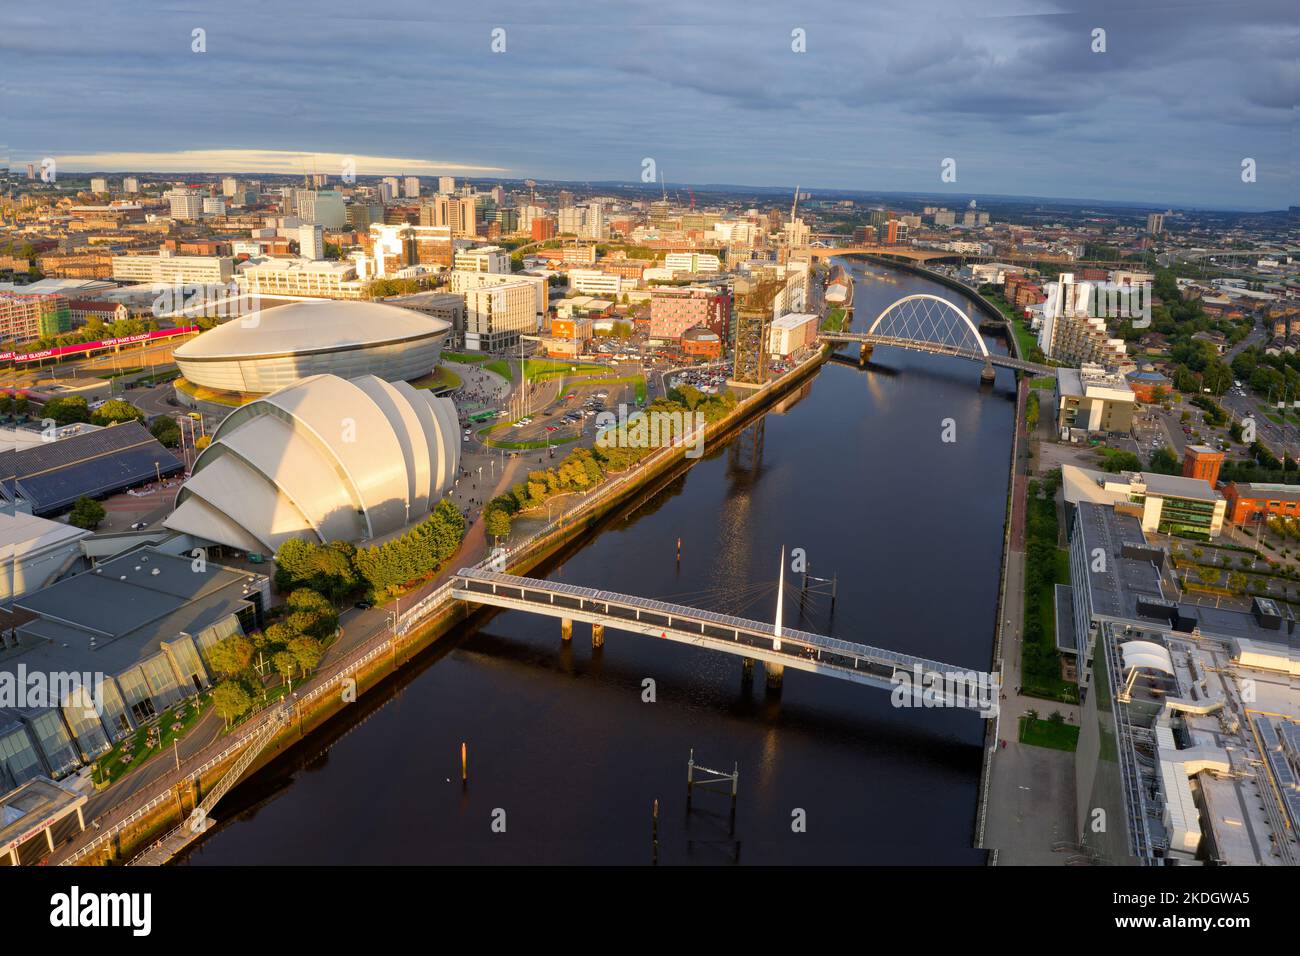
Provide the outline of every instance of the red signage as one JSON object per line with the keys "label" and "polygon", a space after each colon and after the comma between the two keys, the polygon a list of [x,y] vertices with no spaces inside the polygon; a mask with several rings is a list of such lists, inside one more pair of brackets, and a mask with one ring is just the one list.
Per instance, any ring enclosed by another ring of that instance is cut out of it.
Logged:
{"label": "red signage", "polygon": [[137,343],[145,341],[198,332],[198,326],[186,326],[91,342],[53,348],[26,353],[0,352],[0,361],[26,362],[87,352],[103,348]]}

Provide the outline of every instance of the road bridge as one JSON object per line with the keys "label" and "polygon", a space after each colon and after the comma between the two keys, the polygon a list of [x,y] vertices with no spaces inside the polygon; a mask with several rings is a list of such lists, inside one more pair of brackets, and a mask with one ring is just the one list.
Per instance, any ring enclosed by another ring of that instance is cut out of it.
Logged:
{"label": "road bridge", "polygon": [[1040,375],[1054,375],[1056,370],[1048,366],[990,352],[979,331],[979,327],[965,311],[947,299],[928,293],[919,293],[899,299],[883,310],[865,332],[820,332],[821,341],[836,343],[859,343],[860,361],[865,362],[875,345],[882,344],[911,350],[965,358],[984,363],[983,378],[992,380],[994,365]]}
{"label": "road bridge", "polygon": [[[985,717],[995,717],[1000,694],[1000,676],[910,655],[773,624],[647,598],[475,568],[463,568],[452,578],[453,596],[466,602],[560,618],[564,638],[571,638],[573,620],[591,623],[593,646],[603,646],[605,627],[704,648],[766,663],[769,686],[778,686],[786,667],[891,691],[903,686],[909,706],[948,707],[975,710]],[[778,619],[783,595],[783,583],[778,592]]]}

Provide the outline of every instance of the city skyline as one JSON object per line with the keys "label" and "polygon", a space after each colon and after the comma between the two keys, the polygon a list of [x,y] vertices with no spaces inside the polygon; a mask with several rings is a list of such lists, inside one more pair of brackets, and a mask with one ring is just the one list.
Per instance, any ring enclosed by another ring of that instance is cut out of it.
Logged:
{"label": "city skyline", "polygon": [[[305,16],[309,8],[292,5],[254,23],[222,23],[178,7],[147,20],[63,16],[56,36],[42,13],[20,14],[0,43],[22,76],[37,77],[10,127],[8,148],[15,167],[53,155],[65,171],[254,172],[302,174],[314,160],[356,156],[359,174],[380,173],[639,182],[646,157],[668,183],[732,183],[760,188],[800,183],[805,189],[1036,196],[1221,209],[1283,209],[1295,203],[1290,128],[1296,30],[1281,3],[1264,2],[1226,10],[1189,6],[1134,13],[1107,2],[1079,15],[1056,4],[1018,3],[999,16],[969,17],[947,2],[922,15],[893,6],[861,20],[825,7],[793,13],[760,3],[743,22],[730,23],[719,13],[666,3],[650,14],[560,8],[551,24],[538,23],[528,7],[510,3],[482,18],[432,17],[418,6],[397,4],[385,19]],[[572,56],[574,29],[599,39]],[[956,181],[941,181],[941,163],[955,159]],[[1256,163],[1256,182],[1241,181],[1244,158]],[[204,52],[192,52],[192,30],[202,28]],[[1092,53],[1097,28],[1105,30],[1105,52]],[[295,44],[283,45],[281,28],[294,30]],[[505,50],[492,53],[495,29]],[[888,47],[870,42],[888,32]]]}

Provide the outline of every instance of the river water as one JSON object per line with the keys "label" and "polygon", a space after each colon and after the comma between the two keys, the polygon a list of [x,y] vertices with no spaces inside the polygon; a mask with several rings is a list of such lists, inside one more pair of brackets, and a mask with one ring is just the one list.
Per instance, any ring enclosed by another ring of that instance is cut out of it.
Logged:
{"label": "river water", "polygon": [[[186,857],[188,864],[650,863],[653,803],[659,800],[659,863],[790,863],[979,864],[984,854],[972,849],[984,726],[972,713],[894,708],[883,691],[787,669],[781,695],[767,695],[760,663],[748,685],[736,657],[610,630],[602,650],[592,651],[588,627],[576,623],[571,647],[562,646],[557,620],[507,612],[442,644],[386,694],[359,703],[331,727],[232,792],[214,814],[222,824]],[[773,618],[780,550],[803,548],[812,574],[838,580],[834,615],[827,594],[812,594],[803,616],[788,590],[785,624],[982,670],[989,666],[995,620],[1014,401],[1012,373],[1000,369],[995,385],[980,387],[978,365],[964,360],[878,348],[868,370],[828,363],[800,393],[728,446],[715,449],[649,501],[617,519],[547,575],[554,579],[767,619]],[[960,302],[960,294],[908,273],[855,263],[857,329],[902,295],[927,291]],[[692,747],[698,763],[741,774],[733,834],[725,795],[697,790],[692,812],[686,810],[686,763]],[[460,786],[460,742],[468,742],[470,782]],[[944,419],[953,419],[955,441],[943,442]]]}

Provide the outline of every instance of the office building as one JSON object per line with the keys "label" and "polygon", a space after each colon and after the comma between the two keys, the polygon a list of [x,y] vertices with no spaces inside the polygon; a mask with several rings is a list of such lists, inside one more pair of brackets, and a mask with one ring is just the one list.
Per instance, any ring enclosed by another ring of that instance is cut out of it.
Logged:
{"label": "office building", "polygon": [[1300,858],[1296,827],[1300,820],[1300,796],[1293,783],[1300,768],[1300,740],[1295,732],[1300,714],[1292,684],[1300,672],[1294,618],[1285,604],[1255,596],[1246,610],[1186,597],[1167,549],[1148,542],[1138,518],[1116,507],[1084,501],[1070,515],[1070,595],[1057,617],[1057,647],[1071,648],[1079,659],[1081,716],[1074,771],[1077,834],[1085,854],[1096,864],[1183,865],[1295,865]]}
{"label": "office building", "polygon": [[449,275],[451,292],[461,294],[474,290],[493,287],[509,283],[525,283],[533,290],[535,315],[539,321],[545,314],[548,308],[549,288],[546,277],[538,275],[522,273],[500,273],[453,271]]}
{"label": "office building", "polygon": [[688,253],[670,253],[666,255],[664,267],[671,270],[695,274],[702,273],[711,274],[719,272],[721,268],[721,262],[717,256],[712,254],[690,252]]}
{"label": "office building", "polygon": [[1300,486],[1275,483],[1243,482],[1228,482],[1223,492],[1228,504],[1227,511],[1229,520],[1236,525],[1257,525],[1271,517],[1300,518]]}
{"label": "office building", "polygon": [[454,269],[458,271],[509,274],[511,270],[509,252],[497,246],[484,246],[457,251],[453,260]]}
{"label": "office building", "polygon": [[356,263],[351,261],[319,261],[300,259],[268,259],[259,261],[251,260],[240,267],[236,279],[242,293],[255,296],[298,296],[320,298],[359,300],[366,297],[367,283],[358,278]]}
{"label": "office building", "polygon": [[1182,536],[1199,540],[1207,540],[1220,535],[1227,512],[1227,500],[1204,480],[1144,472],[1122,472],[1115,474],[1066,464],[1061,468],[1065,502],[1072,507],[1083,501],[1107,505],[1139,518],[1143,531]]}
{"label": "office building", "polygon": [[816,343],[818,334],[819,316],[812,314],[785,314],[773,320],[769,328],[769,354],[774,358],[785,358],[802,350]]}
{"label": "office building", "polygon": [[234,257],[216,256],[192,256],[174,255],[168,249],[154,255],[115,256],[112,261],[112,279],[123,282],[166,284],[204,284],[229,283],[234,276]]}
{"label": "office building", "polygon": [[317,224],[329,229],[341,229],[347,226],[347,213],[342,194],[335,191],[303,191],[298,194],[297,203],[298,216],[305,222]]}
{"label": "office building", "polygon": [[590,269],[571,269],[568,273],[569,286],[573,291],[585,294],[616,298],[622,293],[622,280],[620,276]]}

